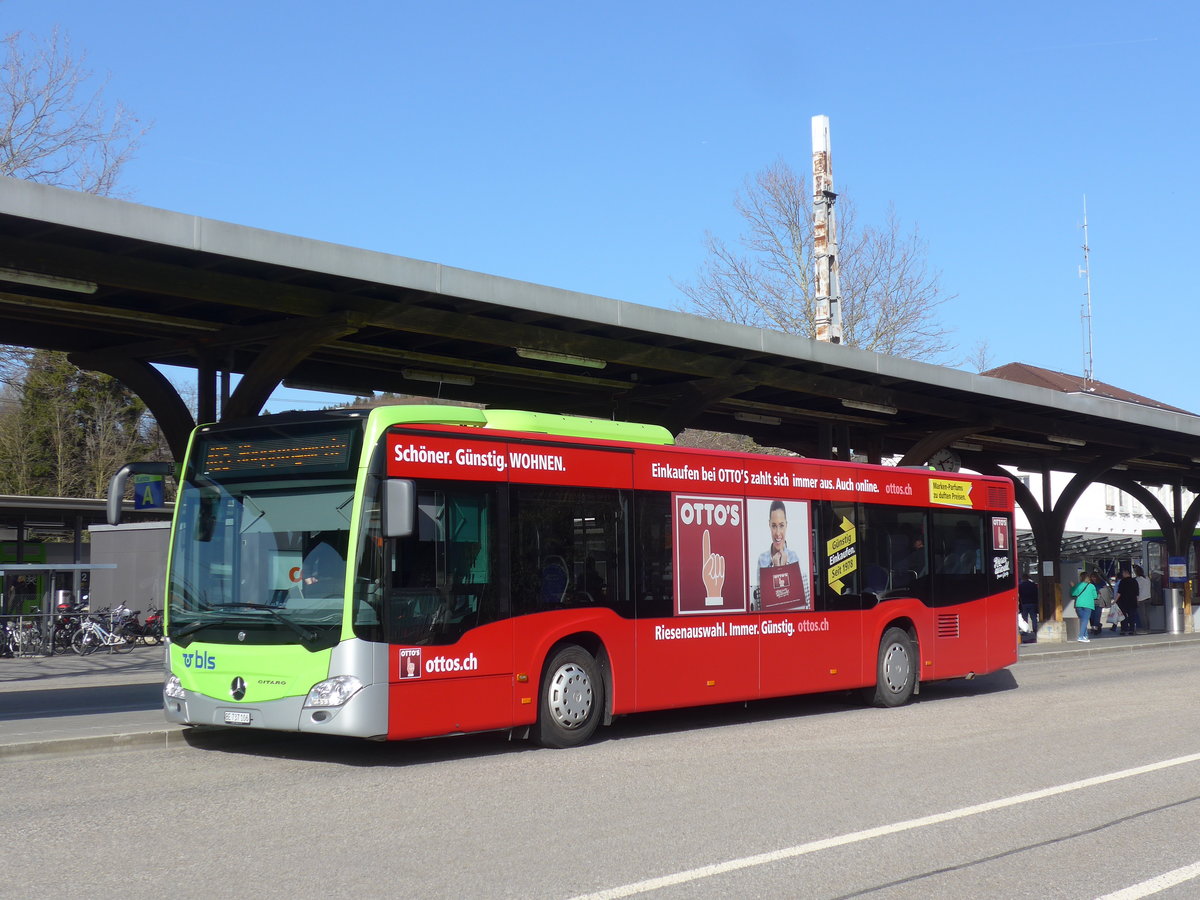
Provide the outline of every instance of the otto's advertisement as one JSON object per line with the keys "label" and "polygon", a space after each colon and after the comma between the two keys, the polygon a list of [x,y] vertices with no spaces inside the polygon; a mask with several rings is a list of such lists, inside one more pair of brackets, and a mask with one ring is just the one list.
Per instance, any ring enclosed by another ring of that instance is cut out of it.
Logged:
{"label": "otto's advertisement", "polygon": [[751,499],[747,503],[750,558],[753,562],[750,575],[751,583],[752,608],[765,612],[802,611],[813,609],[810,505],[806,501]]}
{"label": "otto's advertisement", "polygon": [[812,553],[810,543],[810,508],[807,502],[681,494],[674,496],[674,525],[676,614],[685,615],[743,612],[750,610],[768,612],[812,610]]}
{"label": "otto's advertisement", "polygon": [[743,499],[693,495],[677,495],[674,499],[674,544],[676,552],[675,570],[677,614],[744,612],[748,609],[745,556],[745,503]]}
{"label": "otto's advertisement", "polygon": [[394,477],[451,479],[543,484],[586,484],[599,487],[626,487],[631,477],[630,455],[578,447],[549,447],[472,439],[465,437],[446,438],[432,435],[391,434],[388,438],[388,475]]}
{"label": "otto's advertisement", "polygon": [[398,677],[402,680],[414,680],[427,676],[477,674],[480,667],[480,659],[472,652],[468,652],[465,656],[426,652],[425,648],[415,647],[413,648],[399,648],[398,653]]}

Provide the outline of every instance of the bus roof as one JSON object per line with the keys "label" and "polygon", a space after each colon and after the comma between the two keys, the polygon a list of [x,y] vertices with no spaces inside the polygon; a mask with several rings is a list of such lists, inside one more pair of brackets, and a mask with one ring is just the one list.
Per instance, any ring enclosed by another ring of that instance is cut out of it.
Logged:
{"label": "bus roof", "polygon": [[573,416],[512,410],[498,410],[442,405],[421,404],[380,406],[371,411],[381,427],[403,424],[433,424],[467,426],[506,431],[658,445],[674,445],[674,436],[663,426]]}

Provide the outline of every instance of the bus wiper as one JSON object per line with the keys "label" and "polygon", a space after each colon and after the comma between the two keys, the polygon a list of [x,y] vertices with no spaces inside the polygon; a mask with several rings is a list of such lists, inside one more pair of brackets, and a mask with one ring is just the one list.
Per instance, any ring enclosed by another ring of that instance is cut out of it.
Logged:
{"label": "bus wiper", "polygon": [[243,498],[243,505],[248,504],[253,506],[258,510],[258,514],[252,521],[247,524],[240,530],[239,534],[244,534],[266,514],[265,510],[255,502],[251,496],[247,494]]}
{"label": "bus wiper", "polygon": [[304,641],[311,642],[317,638],[317,634],[304,628],[281,613],[276,609],[267,605],[251,603],[234,603],[223,605],[228,608],[242,608],[266,611],[297,634]]}
{"label": "bus wiper", "polygon": [[202,629],[226,623],[218,620],[211,620],[209,621],[197,621],[185,626],[181,626],[176,629],[168,629],[168,636],[174,640],[196,632]]}

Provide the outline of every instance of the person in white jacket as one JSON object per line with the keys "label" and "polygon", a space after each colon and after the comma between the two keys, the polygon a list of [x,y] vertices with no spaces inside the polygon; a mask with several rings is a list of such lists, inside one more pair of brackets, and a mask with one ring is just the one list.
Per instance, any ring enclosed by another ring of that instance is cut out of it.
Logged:
{"label": "person in white jacket", "polygon": [[1133,626],[1135,631],[1148,634],[1148,612],[1147,608],[1151,593],[1151,584],[1142,567],[1134,564],[1133,571],[1138,587],[1138,597]]}

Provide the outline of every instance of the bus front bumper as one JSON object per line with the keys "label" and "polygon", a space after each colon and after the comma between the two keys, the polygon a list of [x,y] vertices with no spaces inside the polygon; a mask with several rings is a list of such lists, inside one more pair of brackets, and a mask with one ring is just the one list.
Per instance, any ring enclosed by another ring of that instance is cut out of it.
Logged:
{"label": "bus front bumper", "polygon": [[381,739],[387,735],[387,708],[388,688],[387,684],[369,684],[360,689],[340,706],[305,707],[305,697],[290,697],[256,703],[241,703],[217,699],[191,691],[182,690],[183,697],[171,696],[164,691],[164,710],[167,721],[184,725],[212,725],[261,730],[304,732]]}

